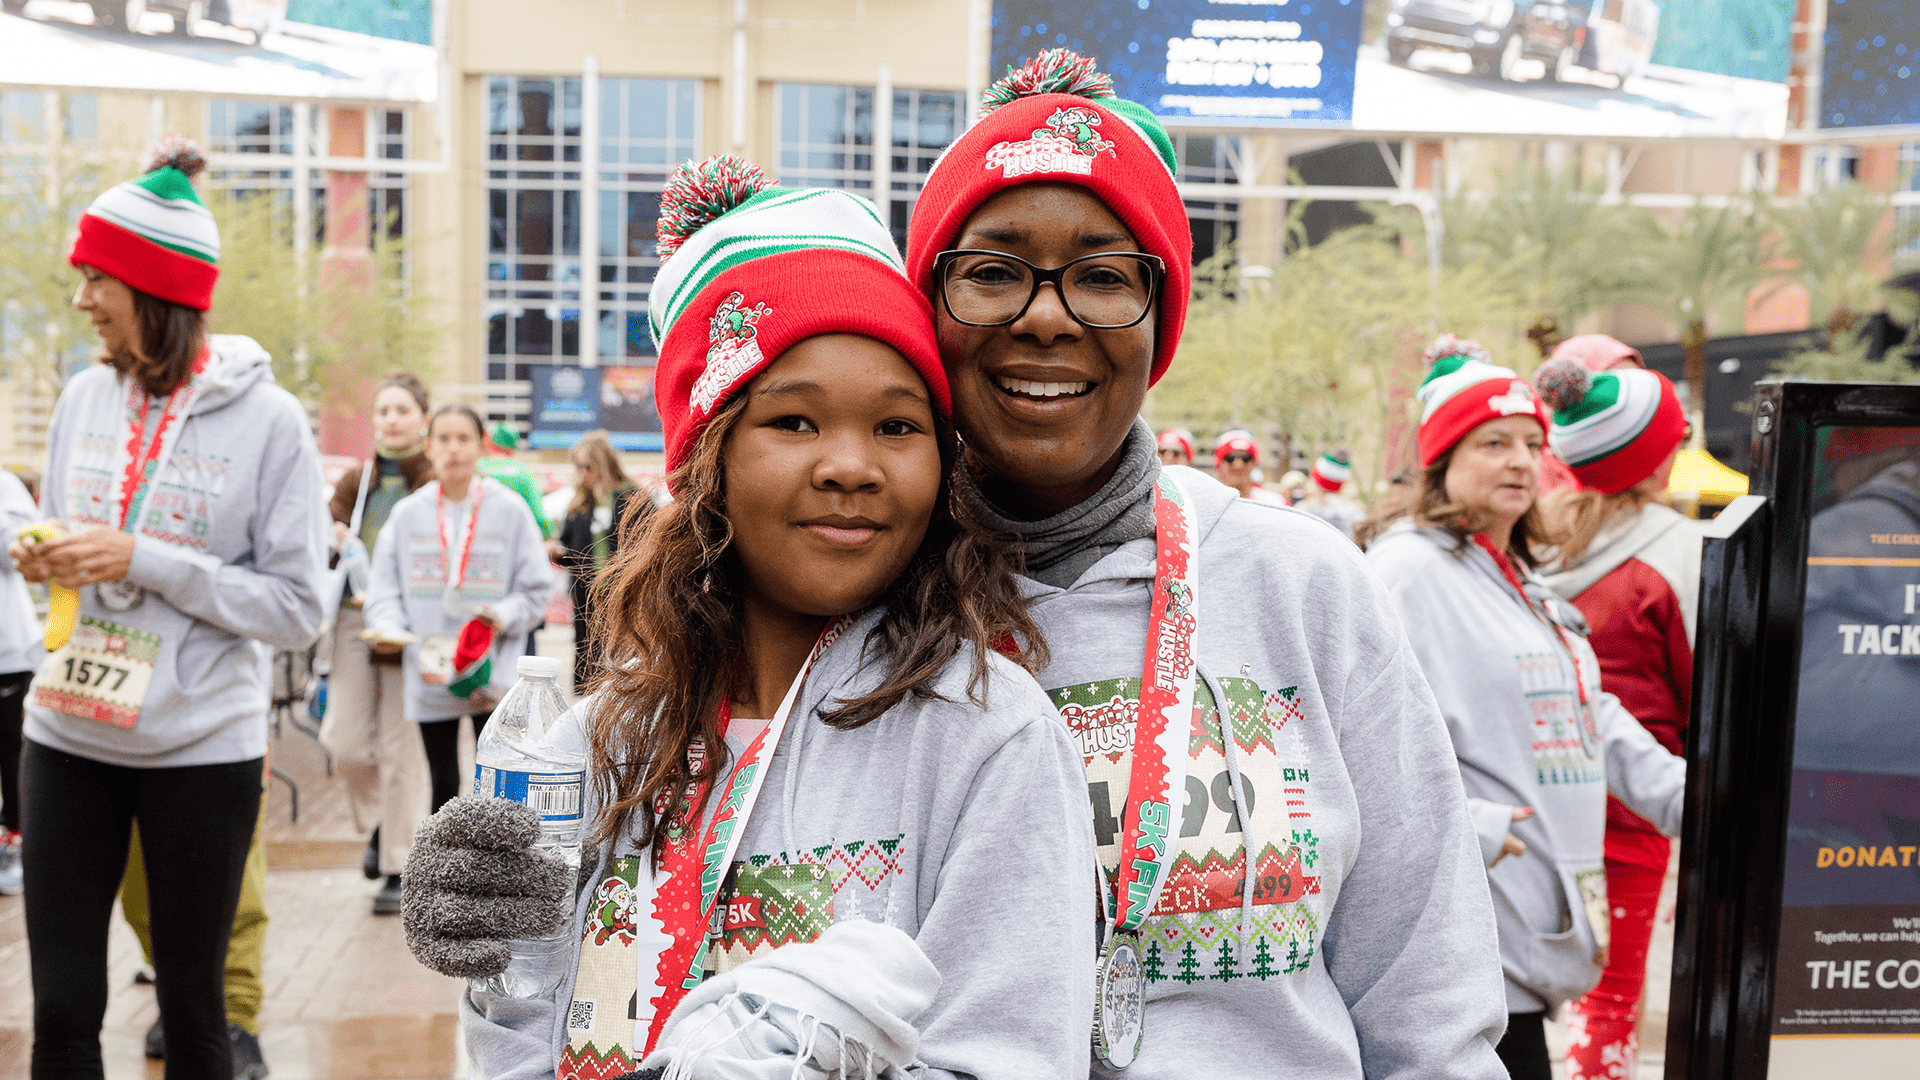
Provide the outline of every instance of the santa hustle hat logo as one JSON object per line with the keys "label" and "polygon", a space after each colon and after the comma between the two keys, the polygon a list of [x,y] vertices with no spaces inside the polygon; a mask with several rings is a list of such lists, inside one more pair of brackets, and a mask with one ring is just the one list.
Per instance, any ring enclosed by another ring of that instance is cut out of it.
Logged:
{"label": "santa hustle hat logo", "polygon": [[1055,110],[1042,127],[1034,130],[1028,139],[1016,142],[1004,141],[989,148],[982,167],[989,171],[999,167],[1007,178],[1044,173],[1063,172],[1090,177],[1098,154],[1104,151],[1111,157],[1117,157],[1114,143],[1102,137],[1098,129],[1102,123],[1101,114],[1090,108],[1074,106]]}
{"label": "santa hustle hat logo", "polygon": [[771,307],[764,303],[749,306],[742,292],[733,290],[719,306],[711,320],[706,365],[691,391],[690,406],[698,414],[707,414],[735,381],[761,364],[763,356],[757,342],[756,322],[771,312]]}
{"label": "santa hustle hat logo", "polygon": [[1532,389],[1526,382],[1516,379],[1511,382],[1505,394],[1490,396],[1488,400],[1488,408],[1501,416],[1524,415],[1535,415],[1538,410]]}

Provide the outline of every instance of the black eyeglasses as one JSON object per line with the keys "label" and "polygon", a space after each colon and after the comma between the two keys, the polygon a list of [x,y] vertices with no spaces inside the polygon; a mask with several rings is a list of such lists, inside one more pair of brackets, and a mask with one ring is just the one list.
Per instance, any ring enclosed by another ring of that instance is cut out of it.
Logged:
{"label": "black eyeglasses", "polygon": [[1251,455],[1235,453],[1226,455],[1222,458],[1224,463],[1250,464],[1254,461]]}
{"label": "black eyeglasses", "polygon": [[1165,274],[1165,262],[1156,256],[1135,252],[1100,252],[1076,258],[1057,268],[1044,269],[1006,252],[978,249],[956,249],[937,254],[933,273],[948,312],[956,321],[973,326],[1000,326],[1015,322],[1027,312],[1043,284],[1053,283],[1069,316],[1088,328],[1115,329],[1135,326],[1145,318]]}

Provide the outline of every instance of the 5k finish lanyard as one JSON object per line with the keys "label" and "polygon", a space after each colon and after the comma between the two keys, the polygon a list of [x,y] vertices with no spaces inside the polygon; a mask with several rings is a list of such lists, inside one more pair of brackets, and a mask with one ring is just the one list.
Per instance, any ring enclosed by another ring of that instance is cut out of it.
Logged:
{"label": "5k finish lanyard", "polygon": [[150,402],[144,386],[139,380],[129,377],[125,414],[129,430],[123,452],[127,460],[120,482],[114,490],[114,525],[123,531],[132,533],[137,528],[140,512],[161,467],[167,459],[200,388],[198,380],[208,366],[211,349],[204,348],[191,367],[191,374],[172,391],[155,426],[151,440],[143,443]]}
{"label": "5k finish lanyard", "polygon": [[[659,872],[666,882],[654,899],[655,914],[671,936],[671,943],[659,953],[651,984],[658,991],[651,1003],[654,1009],[641,1056],[651,1053],[668,1017],[686,994],[704,980],[706,945],[715,933],[714,916],[718,894],[762,789],[773,754],[785,730],[801,688],[813,664],[837,638],[844,624],[836,619],[822,633],[767,726],[749,744],[731,770],[720,805],[702,835],[694,821],[677,841],[663,841]],[[722,696],[719,718],[722,733],[730,720],[730,707]],[[707,785],[703,781],[692,787],[687,805],[697,804]],[[640,971],[642,993],[646,992],[648,972]]]}
{"label": "5k finish lanyard", "polygon": [[451,521],[444,486],[436,486],[436,521],[440,544],[447,571],[446,587],[448,594],[457,594],[464,580],[477,528],[477,522],[484,496],[482,478],[477,475],[471,479],[473,504],[469,513],[457,563],[452,555],[449,532]]}
{"label": "5k finish lanyard", "polygon": [[1109,923],[1107,941],[1096,972],[1094,1052],[1115,1069],[1129,1066],[1138,1055],[1144,1035],[1145,976],[1137,944],[1139,933],[1170,873],[1175,851],[1171,828],[1173,795],[1184,790],[1190,736],[1194,720],[1197,673],[1192,646],[1197,617],[1197,550],[1193,536],[1191,500],[1182,483],[1163,469],[1156,480],[1154,499],[1156,558],[1147,639],[1115,885],[1111,895],[1101,881],[1100,896]]}

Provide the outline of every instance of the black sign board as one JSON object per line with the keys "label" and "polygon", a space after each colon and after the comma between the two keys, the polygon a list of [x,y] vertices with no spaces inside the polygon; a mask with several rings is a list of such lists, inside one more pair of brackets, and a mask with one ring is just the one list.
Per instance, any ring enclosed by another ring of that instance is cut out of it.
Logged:
{"label": "black sign board", "polygon": [[1712,524],[1705,544],[1683,863],[1665,1075],[1692,1080],[1793,1080],[1920,1075],[1920,386],[1773,382],[1755,388],[1752,490]]}

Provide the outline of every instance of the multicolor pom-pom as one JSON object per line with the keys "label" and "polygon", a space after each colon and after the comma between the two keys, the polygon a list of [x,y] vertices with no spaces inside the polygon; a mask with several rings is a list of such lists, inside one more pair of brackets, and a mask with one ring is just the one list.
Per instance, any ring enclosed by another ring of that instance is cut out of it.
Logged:
{"label": "multicolor pom-pom", "polygon": [[697,163],[687,161],[676,167],[668,178],[661,197],[657,228],[656,251],[660,258],[667,259],[689,238],[701,228],[777,183],[757,164],[735,155],[718,155]]}
{"label": "multicolor pom-pom", "polygon": [[980,112],[984,115],[1024,97],[1053,93],[1069,94],[1094,99],[1115,98],[1111,77],[1097,70],[1094,58],[1083,57],[1067,48],[1044,49],[1017,69],[1009,66],[1008,73],[983,93]]}
{"label": "multicolor pom-pom", "polygon": [[203,152],[195,143],[177,134],[170,134],[165,136],[149,150],[145,171],[149,172],[165,167],[173,167],[191,179],[205,168],[207,160]]}
{"label": "multicolor pom-pom", "polygon": [[1425,360],[1430,365],[1449,357],[1463,357],[1491,364],[1493,360],[1491,353],[1485,346],[1474,340],[1459,337],[1451,333],[1442,333],[1434,339],[1425,351]]}
{"label": "multicolor pom-pom", "polygon": [[1555,412],[1570,411],[1581,404],[1592,386],[1592,373],[1576,360],[1564,357],[1547,361],[1535,373],[1533,382],[1542,400]]}

